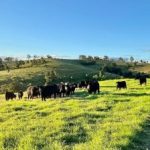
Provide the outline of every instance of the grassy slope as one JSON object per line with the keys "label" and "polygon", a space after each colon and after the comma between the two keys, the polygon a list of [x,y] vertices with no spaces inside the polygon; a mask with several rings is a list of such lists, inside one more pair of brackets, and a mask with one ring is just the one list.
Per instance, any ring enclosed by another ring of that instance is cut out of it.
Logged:
{"label": "grassy slope", "polygon": [[[97,64],[98,65],[87,66],[81,65],[78,60],[58,60],[52,59],[54,60],[48,60],[48,62],[47,64],[30,67],[28,66],[30,65],[26,65],[25,64],[26,68],[23,68],[12,70],[8,73],[7,71],[0,71],[0,85],[3,85],[9,82],[9,78],[17,77],[21,79],[19,80],[22,81],[26,87],[27,87],[29,83],[31,83],[35,85],[40,84],[44,84],[44,76],[46,72],[52,70],[50,69],[55,69],[61,79],[60,79],[62,82],[62,77],[66,82],[72,75],[73,79],[71,79],[76,81],[85,78],[86,73],[95,74],[99,71],[99,67],[101,67]],[[150,65],[146,65],[144,66],[139,66],[135,68],[131,68],[131,70],[135,70],[136,71],[150,73]],[[114,78],[117,78],[117,75],[107,74],[107,76],[114,76]],[[65,79],[64,77],[65,75]]]}
{"label": "grassy slope", "polygon": [[8,73],[7,71],[0,71],[0,85],[2,85],[7,82],[8,79],[11,78],[16,77],[20,77],[20,80],[22,80],[26,83],[24,84],[31,83],[35,84],[39,83],[39,84],[44,82],[44,76],[45,72],[49,71],[54,68],[60,77],[64,77],[64,76],[68,77],[72,76],[73,78],[74,79],[80,79],[83,75],[85,78],[85,74],[88,73],[93,73],[97,72],[97,71],[99,67],[98,65],[93,65],[92,67],[86,66],[81,65],[78,61],[72,60],[52,60],[47,63],[48,64],[43,65],[33,66],[34,67],[23,68],[12,70]]}
{"label": "grassy slope", "polygon": [[147,65],[135,67],[133,70],[135,71],[142,72],[150,74],[150,64],[145,64]]}
{"label": "grassy slope", "polygon": [[88,95],[86,91],[77,91],[75,95],[70,98],[58,99],[54,100],[52,99],[42,103],[39,99],[32,101],[15,101],[5,102],[2,95],[1,97],[0,108],[0,149],[9,149],[42,150],[40,149],[49,150],[53,149],[58,150],[66,149],[83,150],[109,150],[116,149],[139,150],[150,148],[150,99],[149,101],[150,93],[150,83],[148,86],[144,87],[139,86],[137,80],[127,80],[128,90],[117,91],[115,88],[115,80],[110,80],[101,82],[101,89],[102,91],[100,95]]}

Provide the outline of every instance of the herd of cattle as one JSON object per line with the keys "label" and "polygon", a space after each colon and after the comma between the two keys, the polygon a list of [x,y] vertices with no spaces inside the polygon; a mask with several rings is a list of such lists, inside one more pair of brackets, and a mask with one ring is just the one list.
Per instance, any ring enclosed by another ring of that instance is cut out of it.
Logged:
{"label": "herd of cattle", "polygon": [[[63,83],[50,85],[42,86],[31,86],[27,88],[27,98],[30,99],[37,98],[41,98],[42,101],[44,101],[48,98],[54,97],[54,98],[58,97],[62,97],[67,96],[67,97],[75,93],[76,88],[86,88],[89,94],[95,93],[94,94],[101,92],[100,91],[100,86],[98,81],[97,80],[93,80],[91,81],[82,81],[79,83]],[[18,94],[19,95],[14,94],[14,92],[10,92],[6,91],[5,95],[5,99],[8,100],[12,99],[10,100],[16,99],[16,98],[18,95],[18,99],[22,99],[24,94],[23,91],[19,91]],[[123,89],[127,89],[127,86],[126,81],[120,81],[116,82],[116,87],[118,90]],[[147,80],[145,76],[144,76],[136,78],[137,79],[139,79],[140,85],[141,85],[145,84],[146,86]]]}
{"label": "herd of cattle", "polygon": [[[55,84],[43,86],[31,86],[27,88],[27,98],[29,99],[38,98],[40,97],[42,101],[44,101],[48,98],[55,97],[53,98],[60,97],[67,97],[73,94],[74,94],[76,88],[86,88],[90,94],[93,93],[95,94],[100,92],[100,86],[98,81],[97,80],[94,80],[90,81],[82,81],[79,83],[65,83]],[[12,92],[6,91],[5,95],[5,99],[7,100],[12,99],[16,99],[17,95]],[[23,95],[23,93],[24,92],[20,91],[18,93],[18,98],[21,99],[22,99]]]}

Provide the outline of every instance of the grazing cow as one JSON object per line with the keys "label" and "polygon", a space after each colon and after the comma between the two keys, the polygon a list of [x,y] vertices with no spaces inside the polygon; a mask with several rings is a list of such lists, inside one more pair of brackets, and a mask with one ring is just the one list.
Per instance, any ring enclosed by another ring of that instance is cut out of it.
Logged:
{"label": "grazing cow", "polygon": [[18,94],[18,98],[21,99],[22,99],[23,95],[23,91],[19,91]]}
{"label": "grazing cow", "polygon": [[55,99],[58,92],[58,87],[55,83],[54,85],[40,86],[39,89],[40,95],[43,102],[44,100],[45,102],[46,98],[51,98],[53,94],[54,97]]}
{"label": "grazing cow", "polygon": [[5,94],[5,99],[7,100],[11,99],[12,101],[15,97],[16,100],[16,95],[12,92],[8,92],[8,90]]}
{"label": "grazing cow", "polygon": [[141,85],[145,84],[146,86],[147,82],[147,78],[148,76],[144,74],[139,74],[141,73],[137,74],[135,79],[138,79],[140,84]]}
{"label": "grazing cow", "polygon": [[68,82],[65,86],[66,92],[66,96],[70,96],[71,92],[71,88]]}
{"label": "grazing cow", "polygon": [[139,82],[140,80],[140,85],[146,84],[145,85],[147,84],[147,80],[145,76],[141,77],[140,76]]}
{"label": "grazing cow", "polygon": [[87,86],[86,81],[81,81],[78,85],[79,88],[86,88]]}
{"label": "grazing cow", "polygon": [[127,89],[127,86],[126,81],[117,81],[119,82],[115,82],[117,83],[117,87],[116,88],[120,90],[121,89]]}
{"label": "grazing cow", "polygon": [[64,83],[61,83],[56,86],[58,86],[58,90],[57,94],[61,97],[63,96],[64,97],[66,92],[65,85]]}
{"label": "grazing cow", "polygon": [[70,93],[73,94],[74,94],[76,88],[76,84],[71,84],[70,87]]}
{"label": "grazing cow", "polygon": [[87,87],[89,94],[93,94],[92,93],[96,94],[96,92],[99,93],[100,91],[100,86],[98,81],[94,80],[93,81],[89,81],[89,83]]}
{"label": "grazing cow", "polygon": [[27,91],[28,99],[33,99],[35,97],[39,97],[40,93],[39,91],[39,87],[35,86],[31,86],[29,87],[28,87]]}

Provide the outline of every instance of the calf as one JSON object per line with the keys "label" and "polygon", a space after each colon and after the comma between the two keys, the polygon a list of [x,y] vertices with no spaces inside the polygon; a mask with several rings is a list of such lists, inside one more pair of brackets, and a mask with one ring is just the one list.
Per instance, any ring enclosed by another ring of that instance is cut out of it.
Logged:
{"label": "calf", "polygon": [[23,93],[24,92],[20,91],[18,93],[18,98],[21,99],[22,99],[23,95]]}
{"label": "calf", "polygon": [[11,100],[9,99],[13,100],[15,98],[16,100],[16,95],[12,92],[6,92],[5,95],[5,99],[7,100]]}

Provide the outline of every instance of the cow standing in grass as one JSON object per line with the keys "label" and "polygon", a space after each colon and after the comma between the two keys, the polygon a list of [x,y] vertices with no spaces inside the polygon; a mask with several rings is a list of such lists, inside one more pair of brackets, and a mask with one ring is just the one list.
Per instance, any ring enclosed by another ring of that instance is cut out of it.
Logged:
{"label": "cow standing in grass", "polygon": [[139,74],[141,73],[137,74],[135,79],[138,79],[141,86],[142,85],[144,84],[145,86],[147,83],[147,75],[143,74]]}
{"label": "cow standing in grass", "polygon": [[147,84],[147,80],[145,76],[139,78],[140,85],[146,84],[145,85]]}
{"label": "cow standing in grass", "polygon": [[55,84],[52,85],[42,86],[39,87],[39,90],[42,101],[44,101],[48,98],[51,98],[53,96],[55,98],[56,98],[58,91],[58,86]]}
{"label": "cow standing in grass", "polygon": [[61,83],[57,85],[58,89],[57,93],[59,96],[60,97],[64,96],[62,97],[64,97],[66,93],[65,84],[63,83]]}
{"label": "cow standing in grass", "polygon": [[95,93],[94,94],[101,92],[100,91],[100,86],[98,81],[94,80],[92,81],[90,81],[87,87],[89,94]]}
{"label": "cow standing in grass", "polygon": [[35,86],[31,86],[29,87],[28,87],[27,91],[28,99],[32,99],[36,97],[36,98],[40,96],[39,89],[39,87]]}
{"label": "cow standing in grass", "polygon": [[21,99],[22,99],[23,95],[23,91],[19,91],[18,94],[18,98]]}
{"label": "cow standing in grass", "polygon": [[6,91],[5,96],[6,101],[7,100],[11,100],[9,99],[13,100],[15,98],[16,100],[16,95],[12,92],[10,92]]}
{"label": "cow standing in grass", "polygon": [[126,81],[119,81],[115,83],[117,84],[116,88],[120,90],[121,89],[127,89],[127,86]]}

